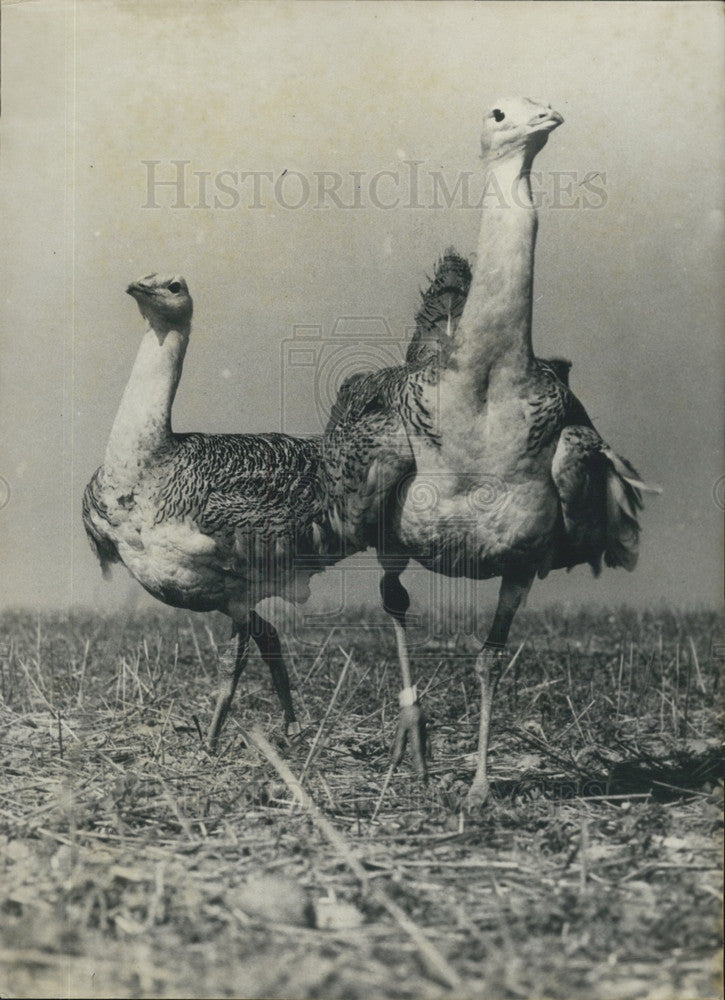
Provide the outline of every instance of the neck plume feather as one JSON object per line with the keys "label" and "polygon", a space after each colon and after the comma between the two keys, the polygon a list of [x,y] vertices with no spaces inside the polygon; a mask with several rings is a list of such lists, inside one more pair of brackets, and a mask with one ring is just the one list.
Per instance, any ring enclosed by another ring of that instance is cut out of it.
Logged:
{"label": "neck plume feather", "polygon": [[189,329],[158,332],[150,327],[143,338],[119,407],[112,429],[106,453],[105,465],[127,464],[129,459],[137,462],[145,454],[151,453],[168,443],[171,436],[171,410],[182,371],[184,357],[188,343]]}

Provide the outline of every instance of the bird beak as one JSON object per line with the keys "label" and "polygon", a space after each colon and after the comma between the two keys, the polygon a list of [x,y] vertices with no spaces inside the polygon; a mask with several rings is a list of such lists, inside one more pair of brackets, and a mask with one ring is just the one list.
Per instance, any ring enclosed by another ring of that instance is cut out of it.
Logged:
{"label": "bird beak", "polygon": [[559,126],[564,122],[563,116],[559,113],[551,109],[547,109],[547,113],[538,117],[531,122],[529,127],[532,133],[543,132],[549,133]]}
{"label": "bird beak", "polygon": [[550,110],[548,117],[542,121],[541,125],[552,130],[564,123],[564,119],[562,115],[556,111]]}
{"label": "bird beak", "polygon": [[150,290],[139,282],[130,283],[125,292],[135,298],[139,295],[146,295],[150,294]]}

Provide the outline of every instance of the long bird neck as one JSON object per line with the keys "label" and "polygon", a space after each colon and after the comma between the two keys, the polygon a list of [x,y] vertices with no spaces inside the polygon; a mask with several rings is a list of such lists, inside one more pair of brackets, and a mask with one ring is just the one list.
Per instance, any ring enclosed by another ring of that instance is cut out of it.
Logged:
{"label": "long bird neck", "polygon": [[171,439],[171,410],[182,372],[184,358],[188,343],[189,329],[157,331],[150,326],[142,340],[113,425],[107,448],[105,462],[106,466],[125,465],[131,457],[136,461],[140,455],[153,453],[163,448]]}
{"label": "long bird neck", "polygon": [[523,153],[519,156],[486,164],[481,230],[471,286],[456,336],[456,348],[451,362],[461,381],[460,389],[469,386],[480,398],[497,368],[518,371],[525,370],[532,358],[531,331],[534,252],[537,227],[537,213],[531,196],[530,161]]}

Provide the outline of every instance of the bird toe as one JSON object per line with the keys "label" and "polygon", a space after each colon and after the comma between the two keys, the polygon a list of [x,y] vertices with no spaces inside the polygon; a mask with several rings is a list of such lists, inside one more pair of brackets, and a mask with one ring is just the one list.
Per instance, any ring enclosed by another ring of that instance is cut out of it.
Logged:
{"label": "bird toe", "polygon": [[470,812],[480,809],[487,801],[489,794],[489,785],[487,780],[473,782],[469,790],[466,803],[467,809]]}

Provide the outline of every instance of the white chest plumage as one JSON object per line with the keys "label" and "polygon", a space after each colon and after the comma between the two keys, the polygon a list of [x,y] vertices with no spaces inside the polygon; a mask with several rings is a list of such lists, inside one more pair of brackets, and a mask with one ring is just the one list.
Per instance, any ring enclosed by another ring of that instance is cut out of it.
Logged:
{"label": "white chest plumage", "polygon": [[456,407],[457,387],[455,376],[438,387],[442,432],[438,444],[423,436],[412,439],[417,474],[407,485],[400,520],[400,535],[410,553],[428,566],[442,565],[440,558],[430,554],[432,550],[446,551],[457,567],[454,574],[470,572],[477,577],[499,573],[508,552],[518,556],[527,553],[535,564],[551,538],[557,518],[557,496],[550,476],[550,449],[529,454],[526,445],[531,424],[526,400],[514,392],[493,393],[488,403],[473,414],[468,407]]}

